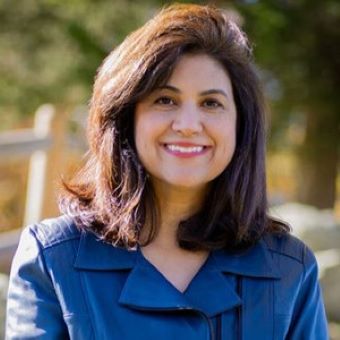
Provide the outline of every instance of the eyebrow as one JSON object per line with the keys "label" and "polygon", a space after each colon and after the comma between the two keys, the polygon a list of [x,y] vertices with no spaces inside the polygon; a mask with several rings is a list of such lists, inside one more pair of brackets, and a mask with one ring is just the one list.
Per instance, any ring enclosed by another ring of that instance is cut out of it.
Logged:
{"label": "eyebrow", "polygon": [[[227,99],[229,98],[226,92],[220,89],[210,89],[208,90],[203,91],[198,95],[202,96],[214,94],[220,94],[227,98]],[[161,90],[166,89],[172,91],[176,93],[180,93],[181,91],[177,88],[171,85],[165,85],[158,88],[156,89]]]}

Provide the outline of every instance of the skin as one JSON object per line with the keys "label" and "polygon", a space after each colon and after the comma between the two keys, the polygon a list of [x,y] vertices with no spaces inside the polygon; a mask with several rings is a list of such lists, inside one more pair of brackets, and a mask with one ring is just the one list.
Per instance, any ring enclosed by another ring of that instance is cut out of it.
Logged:
{"label": "skin", "polygon": [[192,252],[179,248],[176,239],[176,232],[179,222],[196,212],[201,205],[210,182],[220,174],[228,165],[234,153],[236,141],[236,106],[234,101],[231,82],[228,73],[218,61],[205,54],[192,55],[188,54],[181,57],[165,87],[157,89],[137,104],[135,112],[135,137],[137,152],[141,162],[149,174],[160,206],[161,224],[154,240],[148,245],[141,249],[145,257],[180,291],[184,291],[208,256],[208,252]]}

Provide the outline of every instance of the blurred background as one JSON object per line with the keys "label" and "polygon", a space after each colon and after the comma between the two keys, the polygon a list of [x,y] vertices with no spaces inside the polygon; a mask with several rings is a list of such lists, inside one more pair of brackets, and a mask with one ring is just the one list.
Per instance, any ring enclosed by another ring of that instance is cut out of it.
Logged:
{"label": "blurred background", "polygon": [[[0,0],[0,243],[0,338],[3,331],[4,313],[9,267],[22,226],[38,221],[43,218],[58,215],[56,195],[61,176],[74,171],[80,163],[87,148],[85,134],[87,107],[96,70],[105,56],[130,32],[152,17],[167,2],[152,0],[135,1],[129,0],[24,0]],[[190,1],[199,4],[212,3],[226,10],[231,17],[243,27],[253,44],[256,61],[268,101],[268,128],[267,172],[271,214],[288,221],[293,226],[293,232],[305,241],[316,253],[320,269],[320,277],[333,339],[340,339],[340,260],[340,178],[339,174],[340,112],[340,2],[336,0],[281,0],[271,1]]]}

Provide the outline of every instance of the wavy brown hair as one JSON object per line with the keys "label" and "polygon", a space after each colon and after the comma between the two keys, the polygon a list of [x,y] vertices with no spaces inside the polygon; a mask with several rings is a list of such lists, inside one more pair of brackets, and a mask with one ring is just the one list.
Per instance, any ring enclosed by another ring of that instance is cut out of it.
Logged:
{"label": "wavy brown hair", "polygon": [[173,5],[165,9],[128,37],[105,58],[96,76],[90,107],[87,133],[89,144],[88,157],[86,163],[77,174],[67,182],[63,181],[64,190],[60,202],[61,211],[72,216],[79,227],[94,231],[104,240],[116,246],[132,248],[139,244],[140,231],[147,222],[149,235],[145,243],[151,242],[156,233],[160,214],[151,183],[136,153],[134,142],[134,109],[137,102],[156,88],[166,83],[180,57],[187,53],[204,53],[219,61],[227,70],[232,83],[237,112],[237,134],[236,149],[230,164],[212,183],[200,211],[179,224],[177,236],[180,247],[193,250],[204,249],[209,250],[223,248],[231,250],[249,246],[255,242],[266,232],[287,232],[289,228],[285,224],[268,217],[265,178],[265,137],[264,104],[262,93],[252,60],[252,52],[245,35],[234,22],[230,21],[222,10],[210,6],[188,5]]}

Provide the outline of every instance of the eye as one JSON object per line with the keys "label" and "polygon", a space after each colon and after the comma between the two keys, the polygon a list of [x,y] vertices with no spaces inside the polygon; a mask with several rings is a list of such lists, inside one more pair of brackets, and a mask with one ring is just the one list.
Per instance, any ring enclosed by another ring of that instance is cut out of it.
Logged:
{"label": "eye", "polygon": [[175,101],[171,98],[167,96],[164,96],[157,98],[155,101],[156,104],[165,105],[175,105]]}
{"label": "eye", "polygon": [[206,99],[203,103],[202,105],[207,108],[223,108],[223,106],[218,100],[214,99]]}

